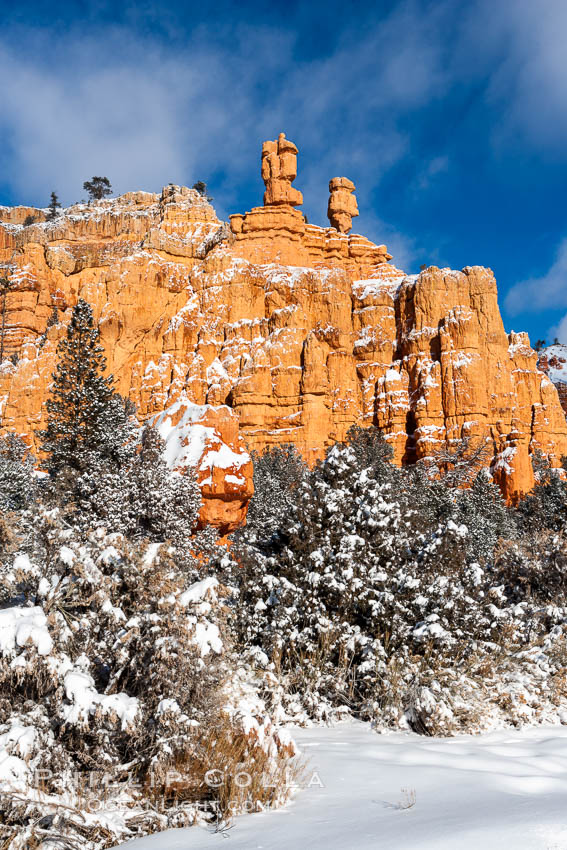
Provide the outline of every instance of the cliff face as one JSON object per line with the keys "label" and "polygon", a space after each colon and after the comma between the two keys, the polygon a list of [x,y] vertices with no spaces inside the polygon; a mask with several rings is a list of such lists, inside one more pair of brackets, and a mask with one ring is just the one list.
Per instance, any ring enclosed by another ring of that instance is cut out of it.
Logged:
{"label": "cliff face", "polygon": [[[251,465],[247,450],[293,441],[310,461],[321,455],[327,445],[343,438],[352,423],[380,425],[392,443],[397,462],[412,462],[463,436],[488,440],[493,474],[510,499],[534,484],[529,454],[539,447],[556,465],[567,450],[567,427],[555,387],[536,367],[536,357],[525,334],[505,334],[498,307],[493,272],[477,266],[459,272],[431,267],[417,276],[407,276],[390,265],[386,249],[360,237],[306,224],[301,213],[286,204],[256,209],[244,216],[232,216],[231,227],[218,220],[212,206],[194,190],[168,185],[161,196],[137,191],[110,201],[72,207],[50,222],[42,211],[0,208],[0,261],[12,263],[4,310],[4,357],[0,375],[0,410],[3,428],[32,436],[44,423],[44,406],[55,361],[55,350],[78,296],[92,303],[109,363],[120,391],[135,403],[143,420],[154,416],[167,442],[171,465],[196,464],[204,495],[203,517],[227,531],[243,520],[251,491]],[[22,225],[28,215],[36,215],[37,223]]]}

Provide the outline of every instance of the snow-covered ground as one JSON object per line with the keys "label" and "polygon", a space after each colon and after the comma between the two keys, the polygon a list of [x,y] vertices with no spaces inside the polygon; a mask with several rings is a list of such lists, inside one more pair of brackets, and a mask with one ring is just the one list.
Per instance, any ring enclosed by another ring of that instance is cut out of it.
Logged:
{"label": "snow-covered ground", "polygon": [[479,736],[461,736],[445,739],[426,738],[407,733],[375,734],[367,724],[355,723],[326,728],[299,729],[293,734],[309,761],[307,777],[317,770],[309,788],[303,789],[285,809],[239,817],[225,836],[199,827],[170,831],[120,845],[125,850],[204,850],[225,845],[232,850],[409,850],[504,850],[559,850],[567,847],[567,728],[550,726],[499,731]]}
{"label": "snow-covered ground", "polygon": [[567,345],[558,343],[548,346],[539,352],[539,357],[545,356],[547,358],[548,366],[547,372],[548,376],[553,383],[567,383]]}

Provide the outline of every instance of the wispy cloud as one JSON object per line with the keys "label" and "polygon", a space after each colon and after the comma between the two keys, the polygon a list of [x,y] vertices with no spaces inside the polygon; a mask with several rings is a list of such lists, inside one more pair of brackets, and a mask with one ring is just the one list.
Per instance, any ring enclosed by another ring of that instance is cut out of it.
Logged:
{"label": "wispy cloud", "polygon": [[547,341],[549,343],[556,339],[561,343],[567,344],[567,314],[561,318],[558,324],[549,329]]}
{"label": "wispy cloud", "polygon": [[471,146],[470,123],[484,140],[514,145],[520,136],[537,151],[567,146],[567,76],[564,72],[563,37],[567,23],[567,7],[562,0],[517,0],[513,3],[473,0],[464,11],[461,0],[400,0],[388,14],[380,14],[375,3],[354,14],[327,50],[300,56],[293,21],[281,27],[249,25],[241,14],[197,25],[183,40],[176,36],[176,20],[171,8],[162,16],[159,3],[132,4],[134,27],[100,24],[92,15],[87,37],[71,24],[55,34],[50,30],[4,28],[0,35],[0,76],[5,82],[0,113],[3,177],[12,197],[27,203],[46,203],[53,188],[67,204],[81,197],[83,181],[95,173],[107,174],[118,192],[139,188],[157,190],[168,181],[191,183],[200,178],[209,181],[220,215],[260,201],[259,152],[261,141],[283,130],[300,146],[298,188],[304,192],[306,214],[315,222],[325,223],[329,178],[345,174],[356,182],[360,212],[356,229],[399,248],[392,251],[400,265],[416,260],[415,242],[403,234],[383,209],[373,212],[382,179],[397,165],[408,162],[407,184],[399,186],[409,202],[436,189],[449,165],[457,186],[462,153]]}
{"label": "wispy cloud", "polygon": [[42,55],[33,59],[5,48],[0,53],[0,76],[11,81],[5,92],[0,123],[10,146],[13,165],[8,179],[14,191],[37,203],[55,187],[69,203],[77,198],[84,179],[95,173],[109,174],[117,189],[156,188],[170,181],[186,182],[199,176],[200,168],[213,168],[215,141],[224,138],[222,154],[226,155],[232,137],[238,158],[239,131],[230,132],[232,120],[251,107],[247,95],[236,89],[230,97],[230,110],[224,108],[230,71],[216,54],[172,55],[150,40],[130,40],[127,34],[115,31],[106,41],[82,40],[80,46],[73,38],[60,50],[66,57],[53,68]]}
{"label": "wispy cloud", "polygon": [[567,307],[567,237],[559,245],[553,262],[547,272],[541,276],[527,279],[517,283],[508,291],[505,301],[506,308],[511,315],[516,315],[527,312],[542,311],[549,309],[561,309]]}
{"label": "wispy cloud", "polygon": [[[0,41],[0,75],[11,84],[4,89],[0,125],[10,150],[12,166],[7,177],[9,185],[26,200],[39,202],[55,187],[67,201],[75,200],[84,179],[96,171],[108,174],[120,190],[142,187],[154,188],[170,180],[188,181],[226,168],[235,186],[257,168],[259,143],[284,129],[301,144],[303,170],[297,184],[308,189],[314,211],[324,209],[327,180],[336,174],[354,172],[375,185],[382,173],[407,152],[407,137],[397,126],[399,114],[423,105],[440,84],[443,74],[441,59],[433,40],[424,39],[415,23],[416,3],[404,3],[391,16],[380,21],[362,37],[347,34],[332,54],[304,62],[293,60],[294,36],[292,32],[245,26],[233,28],[230,45],[221,33],[211,40],[209,30],[197,29],[183,48],[113,27],[84,38],[72,30],[60,34],[56,55],[46,34],[28,32],[26,42],[30,50],[15,49],[8,33]],[[218,179],[222,202],[231,200],[231,191],[220,175]]]}
{"label": "wispy cloud", "polygon": [[516,148],[520,144],[530,144],[533,150],[562,151],[567,143],[567,75],[565,69],[565,33],[567,29],[567,4],[562,0],[516,0],[512,3],[495,3],[491,0],[477,0],[469,9],[463,36],[471,47],[476,46],[473,63],[476,73],[483,72],[490,78],[485,101],[495,109],[490,127],[494,140],[504,146]]}

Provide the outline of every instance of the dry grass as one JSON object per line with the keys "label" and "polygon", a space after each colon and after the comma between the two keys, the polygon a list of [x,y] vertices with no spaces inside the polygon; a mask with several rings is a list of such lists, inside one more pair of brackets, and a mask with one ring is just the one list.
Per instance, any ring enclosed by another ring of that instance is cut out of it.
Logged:
{"label": "dry grass", "polygon": [[397,804],[397,808],[400,810],[407,810],[411,808],[415,805],[416,801],[416,793],[415,789],[411,788],[401,788],[402,796],[400,800]]}
{"label": "dry grass", "polygon": [[[203,818],[226,832],[233,817],[239,813],[261,811],[283,805],[303,779],[305,764],[294,755],[293,745],[278,741],[277,734],[268,730],[269,747],[263,746],[253,729],[248,735],[238,730],[227,716],[221,716],[216,724],[195,731],[195,735],[176,751],[169,764],[162,764],[152,772],[134,794],[135,801],[118,803],[121,791],[133,791],[126,782],[106,788],[103,781],[93,789],[88,777],[74,789],[74,805],[59,802],[53,795],[44,794],[36,801],[17,792],[0,795],[0,850],[35,850],[48,842],[52,850],[77,850],[111,848],[120,840],[116,833],[84,817],[84,812],[96,812],[98,807],[122,810],[132,835],[145,835],[173,827],[191,826]],[[97,808],[91,808],[93,801],[97,803]]]}
{"label": "dry grass", "polygon": [[246,734],[236,730],[228,717],[224,717],[214,726],[197,735],[187,748],[179,750],[170,764],[152,776],[152,787],[148,787],[147,792],[154,802],[165,801],[167,807],[174,807],[184,802],[207,802],[218,821],[225,821],[242,811],[258,811],[281,805],[289,798],[293,787],[299,783],[305,766],[295,757],[291,745],[274,745],[269,755],[254,733]]}

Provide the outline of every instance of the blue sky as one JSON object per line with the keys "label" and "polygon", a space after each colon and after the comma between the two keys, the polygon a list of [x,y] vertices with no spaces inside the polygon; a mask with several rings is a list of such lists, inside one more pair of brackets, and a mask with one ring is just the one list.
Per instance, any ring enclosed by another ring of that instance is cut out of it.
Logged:
{"label": "blue sky", "polygon": [[259,173],[260,145],[283,130],[300,147],[298,187],[304,194],[304,210],[312,223],[325,224],[329,178],[343,174],[356,182],[360,215],[353,229],[389,246],[397,265],[411,272],[426,264],[456,267],[475,264],[489,265],[496,274],[506,329],[528,330],[532,340],[557,335],[567,343],[567,63],[565,51],[567,4],[564,0],[410,0],[279,2],[99,2],[30,2],[18,5],[1,0],[0,74],[4,83],[0,116],[0,203],[45,205],[53,188],[66,205],[83,197],[82,182],[94,174],[108,175],[117,193],[140,188],[157,191],[169,181],[188,184],[205,179],[221,216],[260,204],[263,188]]}

